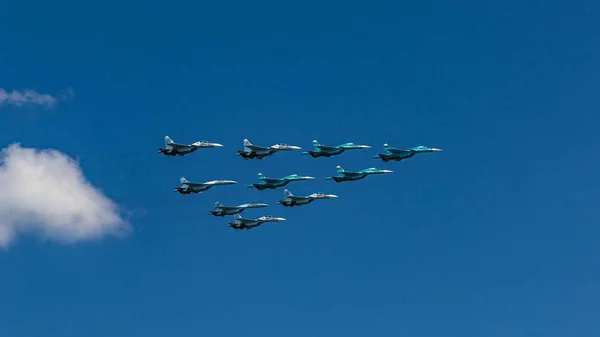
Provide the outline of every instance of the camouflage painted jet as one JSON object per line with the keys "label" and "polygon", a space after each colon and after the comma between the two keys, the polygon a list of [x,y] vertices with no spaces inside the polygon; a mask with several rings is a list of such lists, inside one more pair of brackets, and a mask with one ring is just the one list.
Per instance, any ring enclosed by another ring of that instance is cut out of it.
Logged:
{"label": "camouflage painted jet", "polygon": [[271,178],[265,177],[262,173],[258,173],[258,177],[261,182],[253,184],[246,186],[249,188],[253,187],[259,190],[270,189],[275,189],[286,185],[293,181],[314,180],[316,177],[307,176],[303,176],[296,174],[289,175],[281,178]]}
{"label": "camouflage painted jet", "polygon": [[250,202],[250,203],[238,205],[239,206],[225,206],[218,201],[216,201],[214,210],[210,211],[210,214],[222,217],[227,215],[231,215],[238,214],[249,208],[259,208],[268,207],[269,205],[265,203]]}
{"label": "camouflage painted jet", "polygon": [[387,143],[383,145],[384,149],[384,153],[378,154],[372,157],[376,159],[381,159],[385,162],[392,161],[399,161],[410,158],[417,154],[421,153],[434,152],[438,152],[442,151],[441,149],[426,147],[428,146],[418,146],[407,149],[399,149],[390,147]]}
{"label": "camouflage painted jet", "polygon": [[169,136],[165,136],[165,148],[159,148],[158,152],[162,153],[166,156],[183,156],[194,152],[198,150],[204,148],[219,148],[224,146],[222,144],[205,141],[200,141],[190,144],[183,144],[175,143]]}
{"label": "camouflage painted jet", "polygon": [[301,154],[305,155],[309,155],[314,158],[323,157],[330,157],[341,154],[347,150],[369,149],[372,147],[367,145],[362,145],[356,144],[352,142],[342,144],[335,146],[330,146],[319,144],[318,140],[313,140],[313,151],[306,151]]}
{"label": "camouflage painted jet", "polygon": [[232,180],[217,180],[209,181],[202,183],[188,181],[185,177],[181,177],[180,180],[181,186],[174,189],[177,193],[178,192],[183,195],[188,194],[196,193],[200,193],[205,191],[213,187],[213,186],[237,184],[237,182]]}
{"label": "camouflage painted jet", "polygon": [[287,219],[280,217],[274,217],[269,215],[260,217],[255,219],[250,219],[244,218],[238,214],[234,214],[234,221],[227,225],[235,230],[251,229],[259,226],[267,222],[275,222],[284,221]]}
{"label": "camouflage painted jet", "polygon": [[268,156],[270,156],[280,151],[289,151],[300,150],[301,148],[297,146],[290,145],[282,143],[276,144],[268,147],[258,146],[251,143],[248,139],[244,139],[243,143],[244,149],[238,151],[238,155],[245,159],[262,159]]}
{"label": "camouflage painted jet", "polygon": [[377,174],[382,174],[391,173],[394,171],[389,170],[374,168],[368,168],[355,172],[345,171],[340,165],[336,166],[338,174],[335,176],[325,178],[328,180],[333,180],[336,182],[351,181],[360,180],[370,175]]}
{"label": "camouflage painted jet", "polygon": [[296,196],[291,193],[288,189],[284,189],[284,199],[279,201],[279,205],[280,204],[286,207],[300,206],[312,203],[314,200],[325,199],[329,199],[338,198],[338,196],[333,194],[327,194],[320,192],[314,193],[307,196]]}

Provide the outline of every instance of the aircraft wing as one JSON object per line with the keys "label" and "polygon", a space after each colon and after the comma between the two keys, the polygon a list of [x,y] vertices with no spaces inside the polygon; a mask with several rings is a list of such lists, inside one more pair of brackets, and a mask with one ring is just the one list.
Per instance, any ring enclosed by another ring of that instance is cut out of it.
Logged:
{"label": "aircraft wing", "polygon": [[169,143],[171,144],[166,144],[169,146],[173,148],[176,148],[177,149],[190,147],[189,145],[183,144],[173,143]]}
{"label": "aircraft wing", "polygon": [[270,147],[259,146],[257,145],[251,144],[253,145],[247,145],[245,146],[254,150],[261,151],[265,151],[270,149]]}
{"label": "aircraft wing", "polygon": [[234,210],[238,208],[237,206],[220,206],[216,208],[218,208],[224,210]]}
{"label": "aircraft wing", "polygon": [[188,181],[184,183],[187,185],[192,186],[198,186],[205,185],[205,183],[196,182],[192,182]]}
{"label": "aircraft wing", "polygon": [[293,200],[301,200],[306,199],[308,198],[304,196],[300,196],[292,195],[290,196],[286,196],[286,198]]}
{"label": "aircraft wing", "polygon": [[338,148],[336,147],[335,147],[324,145],[316,145],[317,149],[318,147],[319,149],[324,151],[335,150]]}
{"label": "aircraft wing", "polygon": [[282,181],[282,179],[278,178],[273,178],[263,177],[259,179],[266,183],[273,183]]}
{"label": "aircraft wing", "polygon": [[345,176],[357,176],[362,175],[362,173],[356,172],[342,171],[344,172],[338,172]]}
{"label": "aircraft wing", "polygon": [[387,149],[390,153],[397,154],[407,154],[411,153],[411,150],[400,149],[390,148],[388,149]]}

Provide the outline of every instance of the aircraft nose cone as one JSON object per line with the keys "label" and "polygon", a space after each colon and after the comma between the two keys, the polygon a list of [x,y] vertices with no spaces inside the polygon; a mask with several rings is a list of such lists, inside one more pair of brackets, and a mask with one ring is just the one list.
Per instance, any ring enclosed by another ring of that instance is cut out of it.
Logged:
{"label": "aircraft nose cone", "polygon": [[329,194],[329,198],[338,198],[338,196],[336,195],[331,194],[330,196]]}
{"label": "aircraft nose cone", "polygon": [[215,147],[219,147],[217,148],[223,147],[223,145],[219,143],[214,143],[213,146]]}
{"label": "aircraft nose cone", "polygon": [[362,145],[361,148],[365,149],[369,149],[372,147],[367,145]]}
{"label": "aircraft nose cone", "polygon": [[432,148],[432,151],[435,152],[440,152],[443,150],[436,148]]}
{"label": "aircraft nose cone", "polygon": [[293,150],[301,150],[301,147],[297,146],[290,146],[289,148]]}

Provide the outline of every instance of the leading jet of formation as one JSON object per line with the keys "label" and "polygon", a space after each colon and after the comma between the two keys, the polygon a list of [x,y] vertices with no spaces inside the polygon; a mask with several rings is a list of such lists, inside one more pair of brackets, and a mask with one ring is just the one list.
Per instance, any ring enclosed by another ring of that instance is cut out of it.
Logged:
{"label": "leading jet of formation", "polygon": [[185,177],[181,177],[180,180],[181,185],[173,190],[183,195],[195,193],[200,193],[205,191],[213,187],[213,186],[237,184],[237,182],[232,180],[218,180],[208,181],[203,183],[195,182],[188,181]]}
{"label": "leading jet of formation", "polygon": [[346,171],[339,165],[336,167],[338,174],[335,176],[325,178],[328,180],[333,180],[336,182],[351,181],[360,180],[370,175],[379,174],[384,174],[391,173],[394,171],[384,169],[374,168],[368,168],[354,172]]}
{"label": "leading jet of formation", "polygon": [[314,200],[325,199],[329,199],[338,198],[338,196],[333,194],[326,194],[321,192],[317,192],[306,196],[299,196],[293,195],[288,189],[284,189],[284,199],[280,200],[278,203],[286,207],[300,206],[312,203]]}
{"label": "leading jet of formation", "polygon": [[287,219],[280,217],[276,217],[268,215],[253,219],[244,218],[238,214],[234,214],[234,221],[228,224],[228,226],[236,230],[251,229],[259,226],[267,222],[277,222],[284,221]]}
{"label": "leading jet of formation", "polygon": [[313,150],[303,152],[304,155],[309,155],[314,158],[325,157],[330,157],[334,156],[339,155],[348,150],[370,149],[372,146],[356,144],[352,142],[342,144],[335,146],[329,146],[321,144],[316,140],[313,140]]}
{"label": "leading jet of formation", "polygon": [[274,189],[285,186],[291,182],[296,181],[313,180],[317,178],[309,176],[303,176],[296,174],[289,175],[281,178],[269,178],[265,176],[261,173],[258,173],[258,178],[261,182],[253,184],[246,186],[249,188],[253,187],[259,190]]}
{"label": "leading jet of formation", "polygon": [[262,159],[268,156],[270,156],[280,151],[289,151],[302,150],[299,146],[290,145],[283,143],[276,144],[268,147],[260,146],[252,144],[248,139],[244,139],[243,143],[244,149],[238,151],[238,155],[245,159]]}
{"label": "leading jet of formation", "polygon": [[418,146],[407,149],[399,149],[391,147],[386,143],[383,146],[384,152],[373,156],[373,158],[383,160],[384,162],[395,161],[399,161],[410,158],[420,153],[437,152],[441,152],[442,150],[437,148],[433,148],[425,146]]}
{"label": "leading jet of formation", "polygon": [[214,210],[210,211],[211,215],[223,217],[227,215],[231,215],[238,214],[249,208],[262,208],[270,206],[265,203],[252,202],[235,206],[225,206],[218,201],[216,201]]}
{"label": "leading jet of formation", "polygon": [[175,143],[169,136],[165,136],[165,148],[159,148],[158,152],[162,153],[166,156],[183,156],[194,152],[199,149],[206,148],[219,148],[224,146],[222,144],[205,141],[198,141],[191,144],[183,144]]}

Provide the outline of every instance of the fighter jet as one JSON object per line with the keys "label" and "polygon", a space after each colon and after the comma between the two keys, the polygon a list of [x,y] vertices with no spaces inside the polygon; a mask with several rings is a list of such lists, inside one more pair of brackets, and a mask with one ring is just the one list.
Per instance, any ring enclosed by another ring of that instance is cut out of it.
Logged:
{"label": "fighter jet", "polygon": [[210,211],[210,214],[222,217],[227,215],[231,215],[238,214],[249,208],[259,208],[268,207],[269,205],[265,203],[250,202],[250,203],[238,205],[239,206],[225,206],[218,201],[216,201],[214,210]]}
{"label": "fighter jet", "polygon": [[175,143],[169,136],[165,136],[165,148],[159,148],[158,152],[162,153],[166,156],[183,156],[194,152],[202,148],[216,148],[223,147],[222,144],[205,141],[200,141],[190,144],[183,144]]}
{"label": "fighter jet", "polygon": [[275,222],[284,221],[287,219],[280,217],[276,217],[268,215],[266,216],[262,216],[258,218],[254,219],[250,219],[244,218],[238,214],[234,214],[234,221],[227,225],[235,230],[250,229],[257,227],[267,222]]}
{"label": "fighter jet", "polygon": [[249,188],[253,187],[259,190],[270,189],[275,189],[284,186],[293,181],[312,180],[316,177],[307,176],[303,176],[296,174],[289,175],[281,178],[271,178],[265,177],[262,173],[258,173],[258,177],[261,182],[253,184],[246,186]]}
{"label": "fighter jet", "polygon": [[329,199],[338,198],[338,196],[333,194],[327,194],[320,192],[314,193],[307,196],[296,196],[291,193],[288,189],[284,189],[284,199],[279,201],[278,203],[286,207],[300,206],[312,203],[314,200],[323,199]]}
{"label": "fighter jet", "polygon": [[323,157],[330,157],[341,154],[347,150],[368,149],[372,147],[367,145],[362,145],[356,144],[352,142],[342,144],[335,146],[330,146],[319,144],[318,140],[313,140],[313,151],[306,151],[301,154],[305,155],[309,155],[314,158]]}
{"label": "fighter jet", "polygon": [[301,148],[297,146],[290,145],[282,143],[276,144],[268,147],[258,146],[251,143],[248,139],[244,139],[243,143],[244,145],[244,149],[238,151],[238,155],[245,159],[262,159],[275,153],[281,151],[288,151],[301,150]]}
{"label": "fighter jet", "polygon": [[196,193],[200,193],[205,191],[213,187],[213,186],[237,184],[237,182],[232,180],[217,180],[209,181],[202,183],[188,181],[185,177],[180,177],[181,185],[173,190],[183,195],[187,194]]}
{"label": "fighter jet", "polygon": [[417,154],[421,153],[434,152],[438,152],[442,151],[441,149],[426,147],[428,146],[418,146],[407,149],[399,149],[390,147],[387,143],[383,145],[384,149],[384,153],[378,154],[372,157],[376,159],[381,159],[385,162],[392,161],[399,161],[410,158]]}
{"label": "fighter jet", "polygon": [[339,164],[336,168],[338,172],[337,176],[327,177],[326,180],[333,180],[336,182],[350,181],[359,180],[363,179],[369,175],[378,174],[382,174],[391,173],[394,171],[389,170],[374,168],[367,168],[359,171],[353,172],[345,171]]}

